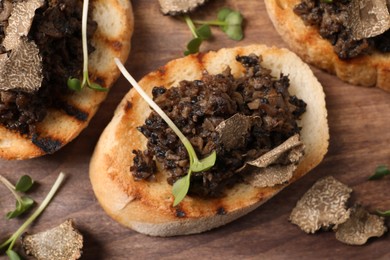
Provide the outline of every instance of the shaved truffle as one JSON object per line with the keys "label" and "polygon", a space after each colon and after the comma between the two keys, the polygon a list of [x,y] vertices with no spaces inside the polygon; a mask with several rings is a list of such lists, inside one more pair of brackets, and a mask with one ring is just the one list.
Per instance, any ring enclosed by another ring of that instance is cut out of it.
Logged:
{"label": "shaved truffle", "polygon": [[252,173],[245,177],[245,181],[256,187],[270,187],[288,182],[292,177],[297,164],[303,155],[304,147],[303,143],[299,139],[299,135],[297,134],[288,139],[283,143],[270,151],[264,154],[255,160],[246,163],[246,165],[239,170],[246,170]]}
{"label": "shaved truffle", "polygon": [[162,13],[166,14],[167,15],[176,15],[190,12],[192,11],[199,6],[205,3],[208,0],[159,0],[159,1],[161,8]]}
{"label": "shaved truffle", "polygon": [[0,59],[0,90],[18,89],[27,92],[33,92],[39,89],[42,83],[43,78],[42,69],[42,59],[39,53],[39,50],[35,43],[27,40],[27,37],[22,37],[17,48],[12,51],[10,56],[8,59],[4,59],[4,54]]}
{"label": "shaved truffle", "polygon": [[35,14],[35,10],[43,5],[45,1],[43,0],[30,0],[28,1],[19,1],[14,3],[14,6],[8,21],[8,25],[5,32],[5,38],[3,42],[3,46],[8,50],[15,49],[19,44],[21,36],[27,36],[29,31]]}
{"label": "shaved truffle", "polygon": [[2,2],[3,6],[2,11],[0,8],[0,22],[2,21],[6,21],[9,17],[12,11],[13,7],[11,1],[6,0]]}
{"label": "shaved truffle", "polygon": [[24,235],[22,238],[22,245],[24,249],[26,254],[34,257],[39,260],[47,259],[66,260],[79,259],[81,256],[81,250],[83,246],[83,238],[81,234],[74,228],[72,220],[66,220],[65,222],[58,226],[49,230],[32,235]]}
{"label": "shaved truffle", "polygon": [[219,133],[220,137],[220,141],[223,145],[225,149],[229,151],[232,149],[241,147],[245,145],[247,137],[250,131],[254,117],[250,116],[246,116],[240,113],[236,113],[228,119],[223,121],[217,126],[215,130]]}
{"label": "shaved truffle", "polygon": [[336,239],[344,243],[351,245],[361,245],[365,244],[370,237],[380,237],[388,230],[384,224],[384,218],[376,215],[371,214],[362,207],[358,205],[353,207],[351,211],[350,218],[344,223],[339,225],[336,234]]}
{"label": "shaved truffle", "polygon": [[352,189],[330,176],[328,176],[316,182],[303,196],[297,203],[290,216],[290,221],[294,224],[298,225],[301,229],[307,233],[313,233],[321,228],[327,229],[345,222],[349,218],[350,210],[346,210],[346,203],[350,196]]}
{"label": "shaved truffle", "polygon": [[378,0],[372,1],[362,0],[350,1],[349,15],[349,19],[348,24],[351,29],[354,40],[358,40],[375,36],[380,35],[386,31],[390,28],[390,16],[386,0]]}

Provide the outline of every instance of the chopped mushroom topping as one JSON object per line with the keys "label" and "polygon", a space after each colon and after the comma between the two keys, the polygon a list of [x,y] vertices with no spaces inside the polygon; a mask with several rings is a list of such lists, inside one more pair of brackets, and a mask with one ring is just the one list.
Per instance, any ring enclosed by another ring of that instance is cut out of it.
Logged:
{"label": "chopped mushroom topping", "polygon": [[350,218],[344,223],[339,225],[336,234],[336,239],[344,243],[351,245],[361,245],[365,244],[370,237],[380,237],[388,230],[384,224],[384,218],[376,215],[370,214],[361,206],[358,205],[353,207],[351,211]]}
{"label": "chopped mushroom topping", "polygon": [[203,4],[207,1],[205,0],[159,0],[159,1],[161,8],[162,13],[166,14],[167,15],[176,15],[193,11],[194,9]]}
{"label": "chopped mushroom topping", "polygon": [[43,78],[42,69],[42,59],[39,54],[39,50],[35,43],[27,40],[27,37],[22,37],[17,48],[12,51],[10,56],[7,60],[3,57],[7,55],[1,55],[0,60],[0,90],[18,89],[27,92],[33,92],[39,89],[42,83]]}
{"label": "chopped mushroom topping", "polygon": [[68,260],[79,259],[81,256],[81,250],[83,246],[83,236],[74,228],[72,220],[66,220],[65,222],[58,226],[49,230],[32,235],[24,235],[22,238],[22,245],[27,255],[33,256],[39,260],[49,259],[64,260]]}
{"label": "chopped mushroom topping", "polygon": [[5,38],[3,42],[3,46],[8,50],[12,50],[16,48],[19,44],[21,36],[27,36],[31,27],[32,21],[35,15],[35,10],[42,6],[44,4],[44,0],[31,0],[27,1],[16,2],[13,9],[8,21],[8,25],[5,34]]}
{"label": "chopped mushroom topping", "polygon": [[[228,66],[221,74],[211,75],[205,71],[201,79],[192,81],[181,81],[178,86],[167,89],[161,86],[153,88],[152,92],[154,101],[170,117],[191,143],[198,156],[202,158],[207,156],[214,150],[217,154],[217,160],[215,165],[206,171],[192,173],[189,194],[205,197],[218,197],[223,196],[225,191],[235,184],[245,181],[245,176],[253,171],[244,171],[238,172],[248,161],[252,161],[277,147],[300,131],[297,121],[305,111],[306,105],[303,101],[288,93],[289,81],[287,76],[281,74],[279,78],[272,77],[270,70],[261,66],[262,58],[253,54],[248,56],[239,56],[235,59],[242,64],[246,71],[242,77],[234,78]],[[129,168],[136,180],[150,179],[154,173],[153,157],[159,166],[168,172],[167,180],[170,185],[188,173],[189,161],[188,154],[185,148],[169,126],[162,119],[157,113],[152,112],[145,121],[138,129],[148,140],[146,153],[142,151],[134,151],[134,164]],[[285,156],[276,156],[283,160],[275,160],[275,164],[287,165],[299,159],[296,153],[292,153],[292,157],[286,160]],[[257,107],[250,106],[255,100],[260,100]],[[254,166],[249,166],[254,170],[259,170]],[[276,175],[287,175],[280,172]],[[283,179],[277,183],[286,181]]]}
{"label": "chopped mushroom topping", "polygon": [[303,196],[297,203],[290,216],[290,221],[294,224],[298,225],[301,229],[307,233],[313,233],[321,228],[327,229],[345,222],[349,218],[350,210],[346,210],[346,203],[352,191],[352,189],[330,176],[329,176],[316,182]]}

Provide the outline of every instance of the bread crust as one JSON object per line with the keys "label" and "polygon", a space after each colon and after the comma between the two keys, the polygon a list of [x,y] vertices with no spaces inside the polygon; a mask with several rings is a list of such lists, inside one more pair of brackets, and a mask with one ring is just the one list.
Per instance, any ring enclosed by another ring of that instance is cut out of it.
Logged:
{"label": "bread crust", "polygon": [[293,7],[300,3],[300,0],[264,0],[268,14],[276,29],[283,39],[289,46],[296,53],[306,62],[335,75],[344,81],[355,85],[359,85],[367,87],[378,87],[386,91],[390,91],[390,53],[385,53],[375,52],[369,55],[361,55],[355,58],[347,60],[341,60],[333,50],[333,47],[330,42],[320,36],[317,29],[312,26],[306,26],[301,18],[293,12]]}
{"label": "bread crust", "polygon": [[[116,110],[113,118],[102,134],[96,147],[90,163],[90,178],[96,197],[106,212],[115,220],[124,225],[142,233],[155,236],[169,236],[189,234],[202,232],[225,224],[253,210],[273,196],[287,185],[279,185],[267,188],[256,188],[247,184],[238,184],[228,191],[226,197],[215,199],[202,199],[188,196],[176,207],[172,206],[173,202],[172,187],[166,182],[166,174],[159,168],[155,182],[141,181],[134,181],[129,169],[132,164],[133,158],[132,149],[146,149],[147,139],[135,127],[142,125],[150,112],[150,108],[135,91],[131,90],[123,99]],[[305,154],[290,183],[299,178],[320,163],[327,151],[329,136],[324,94],[321,86],[307,65],[302,62],[295,54],[285,49],[271,48],[261,45],[253,45],[245,47],[239,47],[231,49],[222,49],[217,52],[193,55],[174,60],[140,80],[139,84],[150,96],[153,86],[161,86],[170,87],[185,79],[190,80],[200,79],[205,68],[210,74],[216,74],[222,72],[227,66],[231,66],[232,74],[236,77],[244,75],[244,68],[234,59],[238,55],[247,55],[254,53],[263,57],[262,65],[268,68],[272,68],[274,76],[279,76],[281,72],[289,75],[291,84],[290,92],[307,102],[308,107],[299,124],[303,124],[302,140],[306,146]]]}
{"label": "bread crust", "polygon": [[[88,88],[84,88],[83,90],[68,96],[66,100],[68,104],[75,108],[78,114],[71,116],[60,110],[51,109],[43,121],[37,124],[37,131],[40,135],[29,137],[10,130],[0,125],[0,158],[11,160],[12,159],[27,159],[53,153],[75,138],[88,124],[90,120],[96,112],[100,104],[105,98],[108,93],[94,91]],[[131,44],[131,39],[134,24],[132,7],[130,1],[112,0],[92,0],[91,3],[94,6],[92,10],[92,16],[98,25],[97,30],[92,40],[92,44],[96,49],[89,57],[89,65],[90,79],[97,82],[107,88],[111,87],[120,74],[114,62],[114,57],[118,57],[124,63],[129,55]]]}

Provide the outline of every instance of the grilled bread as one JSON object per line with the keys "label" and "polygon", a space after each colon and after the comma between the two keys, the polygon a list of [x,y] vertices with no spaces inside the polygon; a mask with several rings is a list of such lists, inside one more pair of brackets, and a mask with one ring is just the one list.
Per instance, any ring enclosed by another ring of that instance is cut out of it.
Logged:
{"label": "grilled bread", "polygon": [[[37,125],[37,134],[32,136],[22,135],[15,131],[9,130],[3,126],[0,126],[0,158],[9,159],[26,159],[41,156],[41,155],[53,153],[75,138],[88,124],[93,115],[95,114],[100,104],[105,98],[108,93],[95,91],[85,87],[83,90],[67,96],[66,102],[71,106],[74,111],[74,115],[70,115],[61,110],[54,109],[50,109],[44,120]],[[116,67],[114,61],[114,57],[118,57],[123,63],[127,59],[130,49],[130,41],[133,31],[133,13],[130,1],[108,0],[92,0],[90,5],[93,5],[92,12],[93,20],[97,22],[97,30],[94,35],[92,41],[95,51],[89,55],[89,69],[91,81],[95,81],[107,88],[111,87],[119,75],[119,71]]]}
{"label": "grilled bread", "polygon": [[326,71],[336,75],[342,80],[352,84],[368,87],[378,87],[390,92],[390,75],[389,71],[390,65],[390,53],[381,53],[376,51],[367,55],[361,55],[357,57],[345,60],[340,59],[334,51],[330,42],[320,36],[318,29],[313,26],[306,26],[301,18],[293,12],[293,8],[302,1],[299,0],[265,0],[266,7],[268,14],[276,29],[283,39],[295,53],[296,53],[306,62]]}
{"label": "grilled bread", "polygon": [[202,232],[228,223],[244,215],[253,210],[275,195],[290,183],[303,176],[320,163],[327,151],[329,136],[325,103],[325,97],[321,86],[307,65],[300,60],[295,54],[285,49],[272,48],[261,45],[246,46],[193,55],[171,61],[161,68],[147,75],[139,81],[140,86],[150,95],[154,86],[164,86],[168,88],[175,86],[182,80],[188,80],[193,81],[202,77],[202,73],[205,69],[211,74],[217,74],[222,72],[229,66],[234,77],[242,76],[245,70],[241,64],[236,61],[236,56],[254,54],[263,56],[262,66],[271,69],[273,77],[279,77],[282,72],[289,76],[290,82],[289,92],[307,103],[307,109],[298,124],[302,126],[301,139],[305,146],[305,154],[294,173],[292,178],[288,183],[266,188],[256,188],[245,183],[236,184],[233,188],[227,190],[226,196],[220,198],[206,199],[188,196],[177,206],[173,208],[172,186],[168,184],[166,179],[167,173],[158,167],[155,181],[135,181],[130,171],[134,156],[132,149],[145,149],[147,140],[136,128],[144,123],[151,110],[147,104],[135,90],[131,90],[123,99],[117,108],[114,117],[102,134],[99,140],[90,163],[90,178],[96,197],[108,215],[118,222],[139,232],[154,236],[169,236],[189,234]]}

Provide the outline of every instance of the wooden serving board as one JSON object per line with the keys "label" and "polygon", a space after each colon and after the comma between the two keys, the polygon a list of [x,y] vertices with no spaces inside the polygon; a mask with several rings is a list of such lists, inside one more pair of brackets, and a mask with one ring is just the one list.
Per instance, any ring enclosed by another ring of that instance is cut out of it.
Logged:
{"label": "wooden serving board", "polygon": [[[390,177],[377,181],[366,181],[379,164],[390,164],[390,94],[378,89],[353,86],[342,82],[333,76],[312,68],[325,89],[331,138],[329,151],[322,163],[302,179],[291,185],[268,202],[248,215],[223,227],[198,235],[168,238],[149,237],[125,228],[111,220],[102,210],[94,196],[88,177],[88,166],[90,158],[100,134],[111,118],[115,108],[129,88],[129,84],[121,77],[87,129],[79,137],[56,154],[25,161],[0,161],[0,173],[15,183],[22,174],[28,174],[39,183],[30,195],[40,203],[61,170],[67,174],[66,181],[50,205],[28,231],[34,233],[56,226],[68,218],[72,218],[84,236],[85,242],[83,259],[276,259],[390,259],[390,238],[388,234],[379,239],[371,239],[365,246],[349,246],[338,242],[332,232],[322,232],[309,236],[288,221],[289,214],[297,201],[312,184],[321,177],[331,175],[354,188],[352,201],[360,202],[371,210],[380,209],[390,209]],[[138,79],[172,59],[180,57],[192,35],[183,20],[160,15],[158,0],[133,0],[135,16],[135,33],[132,40],[132,50],[126,67]],[[263,1],[210,0],[207,5],[195,13],[192,17],[214,19],[218,9],[225,6],[240,10],[245,18],[245,39],[239,42],[230,40],[216,28],[213,29],[214,38],[201,46],[201,51],[258,43],[287,47],[275,31],[266,13]],[[0,240],[4,239],[21,225],[24,219],[10,220],[0,217]],[[0,216],[14,207],[14,198],[4,187],[0,186]]]}

